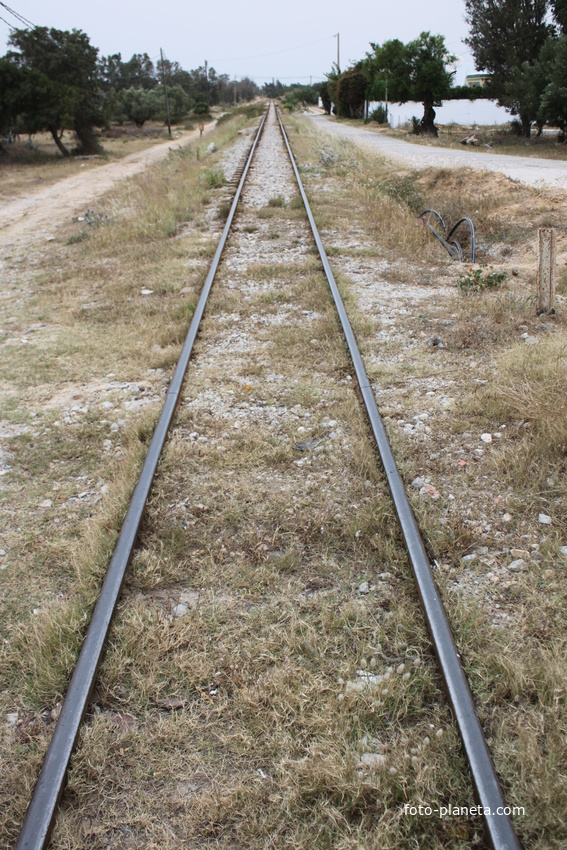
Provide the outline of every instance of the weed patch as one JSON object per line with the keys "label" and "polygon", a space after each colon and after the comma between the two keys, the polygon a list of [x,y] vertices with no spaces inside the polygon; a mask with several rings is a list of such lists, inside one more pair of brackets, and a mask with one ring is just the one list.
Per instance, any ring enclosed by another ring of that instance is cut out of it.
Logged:
{"label": "weed patch", "polygon": [[497,288],[505,281],[507,276],[505,272],[486,271],[479,267],[475,268],[471,267],[457,279],[456,284],[460,291],[466,294],[472,292],[480,292],[489,289]]}

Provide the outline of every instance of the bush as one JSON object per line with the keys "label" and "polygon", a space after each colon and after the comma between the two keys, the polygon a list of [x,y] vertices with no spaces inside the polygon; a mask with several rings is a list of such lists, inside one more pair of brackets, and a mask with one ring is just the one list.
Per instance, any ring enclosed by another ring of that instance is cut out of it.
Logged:
{"label": "bush", "polygon": [[228,121],[237,116],[242,116],[247,119],[253,119],[262,116],[265,110],[265,104],[261,103],[255,103],[231,108],[231,109],[219,117],[217,121],[217,125],[220,125]]}
{"label": "bush", "polygon": [[372,111],[368,117],[368,121],[374,121],[380,124],[384,124],[387,123],[387,112],[384,106],[380,104],[377,108]]}
{"label": "bush", "polygon": [[510,135],[517,137],[521,137],[523,135],[522,122],[516,118],[510,121],[509,127],[509,131]]}
{"label": "bush", "polygon": [[479,292],[489,288],[496,288],[507,279],[505,272],[484,271],[480,268],[476,268],[470,267],[467,273],[459,277],[456,285],[463,293],[475,292]]}
{"label": "bush", "polygon": [[320,85],[319,91],[322,102],[323,107],[325,112],[330,115],[331,113],[332,102],[329,91],[328,83],[326,81]]}
{"label": "bush", "polygon": [[366,78],[362,71],[353,68],[346,71],[340,76],[337,89],[338,113],[339,117],[362,118],[366,93],[367,83]]}
{"label": "bush", "polygon": [[219,188],[225,185],[227,181],[221,166],[214,166],[213,167],[205,169],[202,175],[202,182],[206,188]]}

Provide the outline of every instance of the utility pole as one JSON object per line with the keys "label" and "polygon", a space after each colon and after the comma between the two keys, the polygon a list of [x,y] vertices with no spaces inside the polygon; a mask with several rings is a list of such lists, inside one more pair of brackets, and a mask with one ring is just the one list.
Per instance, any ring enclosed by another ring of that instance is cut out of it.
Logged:
{"label": "utility pole", "polygon": [[338,33],[336,34],[337,40],[337,70],[339,77],[340,75],[340,34]]}
{"label": "utility pole", "polygon": [[385,84],[385,101],[386,99],[385,112],[386,121],[387,125],[389,123],[388,118],[388,69],[386,69]]}
{"label": "utility pole", "polygon": [[209,107],[209,81],[208,60],[205,60],[204,64],[205,76],[205,88],[206,98],[207,112]]}
{"label": "utility pole", "polygon": [[236,106],[237,102],[237,81],[235,76],[234,81],[234,106]]}
{"label": "utility pole", "polygon": [[169,136],[172,136],[169,104],[167,86],[165,72],[163,52],[162,48],[160,48],[160,52],[162,69],[162,77],[165,95],[166,110],[167,116],[167,121]]}

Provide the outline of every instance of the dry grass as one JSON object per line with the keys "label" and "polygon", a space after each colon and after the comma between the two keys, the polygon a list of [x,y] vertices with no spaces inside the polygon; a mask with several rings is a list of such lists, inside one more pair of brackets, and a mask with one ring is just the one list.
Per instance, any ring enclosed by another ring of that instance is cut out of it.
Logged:
{"label": "dry grass", "polygon": [[[242,210],[235,222],[250,252],[239,259],[235,241],[215,289],[150,504],[53,840],[53,847],[180,847],[401,848],[484,847],[479,820],[404,817],[403,804],[473,804],[472,790],[432,659],[391,505],[355,394],[348,357],[338,344],[335,314],[297,202],[271,205],[268,198],[257,217]],[[458,273],[416,225],[408,200],[395,195],[389,170],[348,146],[334,146],[325,164],[318,155],[321,145],[298,124],[293,141],[325,240],[335,245],[332,261],[375,387],[406,481],[428,474],[441,493],[435,501],[413,491],[415,508],[439,565],[437,575],[508,801],[527,808],[516,824],[527,847],[562,847],[567,794],[561,763],[565,738],[565,563],[559,554],[565,509],[561,451],[546,452],[553,397],[537,397],[536,386],[563,386],[562,318],[540,322],[530,313],[528,261],[500,292],[464,297],[452,287]],[[210,188],[205,169],[218,169],[219,157],[205,163],[195,155],[178,155],[107,202],[111,222],[92,229],[80,243],[58,243],[43,256],[11,259],[7,338],[37,335],[38,347],[7,345],[3,423],[12,471],[1,478],[3,508],[19,500],[17,513],[6,510],[8,553],[2,710],[18,713],[20,725],[2,727],[4,846],[13,842],[84,624],[214,244],[223,190]],[[463,186],[430,172],[411,176],[408,197],[421,180],[457,206]],[[506,573],[510,547],[537,545],[526,574]],[[485,209],[506,227],[505,213],[534,195],[503,191],[499,204]],[[517,374],[526,374],[524,395],[534,406],[530,429],[517,420]],[[480,432],[508,428],[488,453],[472,460]],[[542,337],[538,346],[507,352],[521,328]],[[432,415],[410,434],[402,426],[427,408]],[[549,533],[537,527],[538,510],[554,514]],[[468,564],[460,559],[482,545],[490,551]],[[287,265],[279,255],[291,246],[303,252]],[[426,343],[433,334],[444,337],[443,350]],[[525,242],[519,241],[514,259],[529,257]],[[123,406],[150,397],[148,409]],[[52,493],[54,510],[36,506]],[[98,482],[111,488],[97,503]],[[71,409],[89,396],[89,411]],[[513,486],[523,458],[522,487]],[[383,677],[365,687],[366,674]]]}
{"label": "dry grass", "polygon": [[566,410],[567,388],[567,340],[561,335],[546,338],[538,345],[516,344],[504,353],[499,362],[500,381],[489,391],[492,403],[490,410],[495,419],[508,422],[523,420],[529,422],[534,449],[538,454],[552,457],[567,455],[567,419]]}
{"label": "dry grass", "polygon": [[[24,141],[6,147],[5,151],[0,153],[1,199],[8,199],[49,186],[66,177],[92,169],[113,159],[120,159],[131,154],[140,152],[163,141],[169,141],[169,135],[162,125],[153,122],[141,130],[131,127],[115,128],[116,132],[102,134],[100,141],[104,152],[99,156],[91,158],[78,157],[62,158],[50,134],[41,132],[32,137],[33,150]],[[182,132],[184,127],[174,128],[174,134]],[[72,147],[70,139],[64,138],[65,144]]]}
{"label": "dry grass", "polygon": [[[53,841],[54,847],[94,846],[343,847],[481,846],[480,829],[463,821],[416,820],[402,817],[404,800],[472,799],[446,705],[442,700],[382,476],[378,470],[352,384],[346,352],[336,345],[336,318],[300,212],[292,205],[269,208],[271,218],[250,231],[251,215],[240,215],[236,225],[272,255],[273,263],[247,260],[245,270],[227,264],[215,288],[172,435],[161,465],[127,587],[98,684],[93,715],[82,736]],[[32,718],[30,702],[19,697],[22,725],[5,736],[23,736],[4,773],[11,792],[5,834],[12,836],[48,733],[48,724]],[[164,258],[159,245],[178,246],[159,226],[155,241],[137,223],[124,222],[129,244],[145,261],[144,269]],[[59,696],[54,660],[45,660],[48,673],[26,674],[50,708]],[[74,630],[69,638],[56,615],[45,619],[54,634],[47,645],[66,644],[59,665],[72,655],[76,630],[70,609],[64,620]],[[302,245],[305,252],[290,265],[278,262],[272,231],[276,218],[283,245]],[[86,240],[93,251],[99,238],[108,257],[121,249],[106,227]],[[160,294],[162,353],[169,321],[170,283]],[[377,325],[360,314],[360,333],[372,337]],[[382,677],[366,688],[363,671]],[[322,441],[309,449],[296,448],[311,437]],[[123,307],[136,290],[124,283]],[[157,288],[158,268],[145,285]],[[368,594],[357,589],[368,581]]]}
{"label": "dry grass", "polygon": [[[218,160],[199,148],[172,155],[149,175],[136,180],[99,202],[110,220],[97,226],[75,223],[59,231],[58,240],[50,246],[6,252],[3,262],[1,415],[2,593],[3,598],[1,662],[4,691],[0,698],[3,714],[18,711],[22,723],[17,727],[2,725],[3,807],[2,847],[9,845],[50,733],[51,717],[65,685],[147,443],[153,429],[170,372],[189,323],[210,256],[214,250],[219,190],[203,188],[201,174]],[[233,139],[243,121],[224,124],[214,139],[218,147]],[[184,187],[177,204],[173,205],[173,185]]]}
{"label": "dry grass", "polygon": [[[511,805],[525,805],[530,818],[515,820],[524,844],[531,847],[562,847],[567,790],[561,763],[564,756],[566,679],[560,660],[566,643],[565,557],[559,547],[567,543],[565,472],[564,370],[565,318],[562,298],[555,316],[538,319],[535,312],[535,241],[537,227],[548,223],[558,228],[560,263],[566,246],[564,230],[565,200],[562,194],[534,191],[498,177],[436,170],[383,174],[384,164],[350,148],[350,167],[340,146],[329,145],[344,162],[323,168],[317,163],[319,142],[303,128],[292,142],[299,154],[314,210],[324,228],[323,240],[334,244],[332,264],[358,309],[386,322],[375,334],[360,334],[361,345],[405,480],[425,477],[440,494],[433,499],[411,487],[409,493],[430,549],[439,564],[438,579],[496,763]],[[461,269],[433,252],[422,253],[413,233],[393,234],[386,225],[377,233],[373,202],[346,188],[362,177],[385,187],[389,198],[407,209],[433,205],[449,218],[472,211],[485,262],[508,277],[496,291],[458,295],[454,285]],[[526,562],[525,572],[508,571],[508,565],[520,557]],[[333,217],[328,213],[333,198],[341,198],[340,213]],[[551,516],[551,526],[538,522],[539,513]],[[480,435],[489,432],[492,445],[481,442]]]}

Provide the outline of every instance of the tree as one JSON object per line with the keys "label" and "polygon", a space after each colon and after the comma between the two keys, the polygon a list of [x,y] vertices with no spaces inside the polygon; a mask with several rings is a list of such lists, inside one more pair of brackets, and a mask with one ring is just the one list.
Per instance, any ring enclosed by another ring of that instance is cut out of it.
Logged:
{"label": "tree", "polygon": [[421,123],[422,132],[437,136],[437,130],[434,123],[435,115],[434,106],[441,105],[443,98],[449,94],[454,71],[449,71],[446,66],[454,62],[457,58],[448,52],[442,35],[432,35],[428,32],[423,32],[419,38],[406,45],[407,64],[409,72],[409,79],[411,99],[422,102],[424,107],[424,113]]}
{"label": "tree", "polygon": [[364,106],[366,96],[367,80],[365,75],[360,69],[355,67],[347,70],[340,75],[337,86],[337,113],[339,117],[363,118]]}
{"label": "tree", "polygon": [[[465,0],[466,20],[470,28],[470,35],[465,41],[472,51],[477,69],[487,71],[492,75],[492,88],[501,104],[520,116],[523,136],[529,137],[532,122],[537,120],[538,107],[525,84],[525,74],[538,62],[541,50],[546,41],[554,35],[554,26],[546,20],[550,7],[550,0]],[[562,14],[564,0],[558,0],[556,15]]]}
{"label": "tree", "polygon": [[[168,96],[171,122],[177,124],[188,114],[190,103],[189,97],[184,90],[178,83],[174,85],[168,85]],[[160,106],[155,117],[165,121],[166,117],[165,92],[161,86],[152,93],[158,94]]]}
{"label": "tree", "polygon": [[31,134],[44,130],[50,131],[55,142],[64,156],[68,156],[69,152],[62,142],[63,128],[71,126],[75,107],[73,93],[66,87],[48,78],[45,74],[25,66],[21,67],[6,58],[0,60],[0,131],[15,130]]}
{"label": "tree", "polygon": [[562,33],[567,34],[567,0],[551,0],[551,4],[554,17],[562,32]]}
{"label": "tree", "polygon": [[[135,123],[139,128],[147,121],[152,119],[166,121],[166,110],[165,93],[162,85],[150,90],[132,87],[121,92],[119,96],[119,108],[125,117]],[[187,114],[190,102],[189,97],[180,85],[168,86],[168,95],[171,121],[178,124]]]}
{"label": "tree", "polygon": [[337,97],[337,92],[339,77],[339,75],[335,65],[332,71],[326,73],[327,80],[324,84],[326,87],[326,91],[331,105],[330,108],[331,110],[329,114],[332,114],[332,105],[335,104],[335,109],[336,111]]}
{"label": "tree", "polygon": [[[516,98],[516,105],[512,107],[514,113],[519,114],[520,105],[524,114],[530,116],[530,120],[536,123],[538,130],[538,136],[542,134],[543,127],[550,117],[541,97],[554,77],[561,78],[561,69],[556,64],[558,42],[550,37],[544,44],[537,59],[532,63],[525,61],[521,67],[512,69],[510,90],[513,90]],[[555,123],[554,109],[551,109],[551,120]]]}
{"label": "tree", "polygon": [[90,44],[88,36],[79,30],[69,32],[41,27],[28,30],[13,30],[8,42],[19,51],[9,53],[6,58],[20,68],[35,72],[35,82],[48,91],[48,101],[36,117],[41,119],[41,126],[35,129],[45,129],[49,131],[63,154],[68,156],[69,152],[61,141],[61,130],[66,128],[73,129],[79,141],[80,150],[87,154],[98,153],[100,148],[94,133],[94,126],[105,121],[104,98],[97,60],[98,50]]}
{"label": "tree", "polygon": [[369,83],[369,93],[375,94],[383,91],[385,77],[387,73],[389,96],[391,100],[402,103],[412,100],[423,103],[424,111],[420,126],[422,132],[437,136],[437,130],[434,123],[435,115],[434,106],[439,106],[444,98],[450,96],[451,84],[454,73],[447,68],[456,58],[448,52],[443,36],[422,32],[418,38],[404,45],[398,40],[387,41],[381,46],[372,43],[373,53],[368,55],[364,65]]}
{"label": "tree", "polygon": [[328,82],[322,82],[319,87],[319,92],[324,110],[327,114],[331,114],[332,103],[329,91]]}
{"label": "tree", "polygon": [[549,75],[550,79],[542,93],[540,112],[543,119],[561,129],[564,135],[567,127],[567,36],[563,36],[553,44],[554,52]]}
{"label": "tree", "polygon": [[278,80],[271,83],[264,83],[262,90],[265,96],[269,98],[274,99],[283,96],[286,88],[285,85]]}
{"label": "tree", "polygon": [[410,99],[409,78],[406,57],[406,47],[399,39],[386,41],[382,46],[371,42],[373,52],[368,54],[363,64],[368,82],[368,99],[382,101],[386,100],[386,81],[387,83],[389,100],[402,103]]}
{"label": "tree", "polygon": [[160,109],[161,105],[161,100],[158,93],[153,90],[145,90],[141,88],[131,87],[120,92],[119,99],[120,109],[127,119],[133,121],[138,127],[142,127],[145,122],[155,117]]}
{"label": "tree", "polygon": [[240,101],[251,101],[258,95],[260,90],[254,81],[247,77],[244,77],[237,82],[237,96]]}
{"label": "tree", "polygon": [[126,62],[122,60],[121,54],[117,53],[101,59],[99,63],[99,77],[106,87],[110,88],[117,92],[123,91],[130,88],[150,90],[158,84],[158,76],[152,61],[147,53],[135,54]]}

